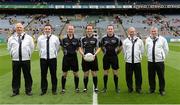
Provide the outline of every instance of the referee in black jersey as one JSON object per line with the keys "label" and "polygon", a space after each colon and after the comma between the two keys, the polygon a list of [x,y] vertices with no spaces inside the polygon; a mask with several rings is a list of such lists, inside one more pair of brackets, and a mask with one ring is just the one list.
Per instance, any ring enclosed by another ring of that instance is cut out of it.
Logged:
{"label": "referee in black jersey", "polygon": [[72,25],[68,25],[67,28],[67,37],[63,39],[62,38],[61,44],[64,55],[63,57],[62,66],[63,74],[61,79],[62,89],[61,93],[64,94],[65,92],[66,77],[67,77],[68,70],[72,70],[74,75],[75,90],[78,94],[79,90],[78,86],[79,82],[78,69],[79,71],[78,63],[77,52],[79,48],[79,41],[78,39],[74,37],[74,26]]}
{"label": "referee in black jersey", "polygon": [[[79,50],[82,56],[83,56],[82,63],[82,67],[84,74],[84,80],[83,78],[84,84],[84,88],[83,92],[87,92],[87,86],[88,82],[89,70],[91,70],[93,78],[94,87],[94,91],[97,92],[98,92],[97,83],[98,80],[97,79],[98,63],[96,55],[97,55],[100,50],[99,45],[98,39],[93,36],[93,25],[89,24],[86,27],[86,36],[82,37],[80,40],[80,48]],[[93,60],[95,61],[88,62],[84,60],[84,55],[88,53],[92,53],[93,54],[95,59]]]}
{"label": "referee in black jersey", "polygon": [[121,51],[122,47],[122,43],[119,37],[117,37],[114,33],[114,27],[112,25],[108,25],[107,28],[107,35],[104,35],[101,40],[100,43],[101,43],[100,45],[104,54],[103,59],[103,60],[104,78],[103,76],[104,84],[104,90],[103,88],[102,92],[106,92],[107,88],[108,74],[108,70],[109,72],[110,67],[112,67],[114,76],[115,89],[118,94],[120,91],[118,87],[118,71],[119,67],[118,60],[118,53]]}

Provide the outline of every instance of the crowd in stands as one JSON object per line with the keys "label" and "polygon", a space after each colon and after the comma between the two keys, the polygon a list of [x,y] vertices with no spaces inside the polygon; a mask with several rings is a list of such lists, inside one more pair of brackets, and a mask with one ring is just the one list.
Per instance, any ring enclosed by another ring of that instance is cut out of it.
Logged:
{"label": "crowd in stands", "polygon": [[150,34],[149,33],[149,29],[151,26],[155,26],[159,28],[160,32],[160,34],[165,35],[170,35],[179,36],[180,34],[180,15],[156,15],[158,14],[150,15],[133,15],[135,16],[120,15],[116,14],[112,16],[100,16],[102,15],[96,16],[92,16],[86,15],[84,16],[80,14],[78,14],[74,16],[67,16],[49,15],[38,14],[34,15],[1,15],[0,18],[0,24],[4,24],[0,26],[0,36],[4,38],[6,38],[11,35],[14,31],[13,27],[15,23],[20,22],[24,24],[25,28],[26,31],[35,38],[42,34],[42,29],[44,25],[48,23],[52,24],[54,31],[55,35],[65,35],[66,33],[65,29],[67,24],[69,23],[74,25],[75,26],[76,34],[79,37],[83,36],[85,26],[89,23],[91,23],[95,25],[95,33],[101,36],[105,34],[106,32],[106,26],[110,24],[114,25],[115,29],[115,33],[123,37],[126,37],[126,29],[133,26],[137,29],[139,36],[145,37]]}

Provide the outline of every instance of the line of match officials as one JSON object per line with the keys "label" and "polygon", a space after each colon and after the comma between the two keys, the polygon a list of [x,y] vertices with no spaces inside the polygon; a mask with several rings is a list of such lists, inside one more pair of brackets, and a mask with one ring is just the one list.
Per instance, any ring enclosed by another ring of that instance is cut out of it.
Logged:
{"label": "line of match officials", "polygon": [[[97,87],[98,81],[97,73],[99,69],[98,66],[98,60],[97,55],[102,49],[103,53],[103,64],[104,74],[103,79],[104,83],[104,87],[100,92],[106,93],[108,90],[107,86],[109,69],[112,68],[113,71],[115,92],[120,94],[120,90],[118,84],[118,74],[119,64],[118,55],[122,50],[124,57],[125,62],[126,81],[129,93],[135,91],[140,94],[142,93],[142,77],[141,62],[144,51],[146,48],[148,63],[149,94],[155,93],[156,87],[156,82],[155,78],[156,72],[159,80],[159,92],[161,96],[165,95],[165,79],[164,74],[165,70],[164,61],[167,54],[169,50],[168,45],[166,39],[158,34],[158,28],[154,27],[151,27],[149,35],[145,42],[145,48],[143,42],[140,38],[136,36],[136,30],[133,26],[127,29],[128,37],[122,42],[120,38],[114,34],[114,25],[107,25],[107,34],[100,39],[99,39],[93,35],[93,25],[89,24],[86,27],[86,34],[79,39],[74,36],[74,32],[75,30],[73,25],[67,25],[67,35],[64,39],[59,39],[56,35],[52,34],[52,26],[49,24],[45,24],[43,31],[43,35],[39,36],[37,43],[37,47],[39,51],[40,58],[41,80],[41,91],[40,96],[46,95],[48,86],[47,75],[49,69],[51,77],[52,89],[52,94],[55,95],[57,94],[57,57],[61,45],[63,53],[62,64],[62,70],[61,85],[62,87],[61,92],[63,95],[66,91],[65,87],[67,75],[69,70],[72,70],[74,75],[75,92],[79,93],[79,77],[78,72],[79,70],[77,52],[79,52],[82,56],[82,68],[84,75],[83,79],[84,87],[83,92],[87,92],[88,90],[89,72],[91,71],[94,88],[94,92],[97,93],[99,92]],[[21,69],[24,75],[25,83],[25,91],[26,95],[31,96],[32,94],[32,86],[33,82],[31,74],[31,55],[34,49],[34,43],[33,38],[24,31],[24,26],[20,23],[15,24],[15,32],[12,36],[8,38],[8,50],[11,56],[12,60],[12,90],[13,92],[11,96],[15,96],[19,95],[21,75]],[[133,73],[135,78],[135,87],[133,87]]]}

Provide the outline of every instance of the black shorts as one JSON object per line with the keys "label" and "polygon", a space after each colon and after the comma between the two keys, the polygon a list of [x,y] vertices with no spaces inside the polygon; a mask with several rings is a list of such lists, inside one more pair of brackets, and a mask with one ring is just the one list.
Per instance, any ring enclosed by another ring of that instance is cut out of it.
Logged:
{"label": "black shorts", "polygon": [[62,70],[63,72],[67,72],[68,70],[72,70],[73,72],[77,72],[79,70],[78,63],[78,59],[76,54],[74,55],[64,55],[63,57],[62,66]]}
{"label": "black shorts", "polygon": [[89,70],[96,71],[98,71],[98,61],[96,56],[95,59],[95,60],[91,62],[88,62],[83,59],[82,60],[82,70],[85,72]]}
{"label": "black shorts", "polygon": [[104,55],[103,60],[103,69],[106,70],[110,69],[111,66],[113,70],[118,70],[119,69],[118,56],[116,55],[110,55],[112,56],[108,55]]}

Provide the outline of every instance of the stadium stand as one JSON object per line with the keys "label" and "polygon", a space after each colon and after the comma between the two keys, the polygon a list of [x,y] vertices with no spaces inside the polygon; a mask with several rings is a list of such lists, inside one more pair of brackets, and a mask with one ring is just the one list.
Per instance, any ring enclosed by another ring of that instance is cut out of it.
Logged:
{"label": "stadium stand", "polygon": [[25,15],[27,16],[19,15],[8,15],[6,16],[2,15],[2,17],[0,21],[0,24],[4,24],[0,26],[0,34],[1,38],[3,38],[7,39],[7,38],[13,31],[14,24],[18,22],[22,22],[25,26],[25,28],[28,33],[28,34],[32,35],[36,38],[41,34],[43,26],[47,23],[53,24],[54,32],[57,35],[65,35],[66,31],[65,28],[63,28],[66,23],[69,23],[74,25],[76,29],[76,34],[79,37],[83,36],[83,32],[85,27],[88,23],[91,23],[95,25],[96,30],[97,34],[101,36],[105,34],[107,25],[111,24],[115,26],[115,33],[116,33],[121,36],[126,36],[125,32],[127,28],[133,26],[137,28],[138,32],[142,38],[146,38],[146,37],[149,33],[149,31],[148,31],[151,26],[155,26],[159,28],[160,30],[160,34],[167,36],[170,35],[174,35],[179,34],[180,22],[180,16],[178,15],[166,15],[164,16],[155,14],[153,15],[136,15],[130,16],[124,15],[119,15],[120,19],[122,20],[122,24],[118,23],[116,20],[115,16],[100,16],[102,15],[96,16],[87,16],[89,15],[84,16],[80,16],[81,18],[75,15],[76,16],[66,16],[50,15],[45,15],[41,14],[37,15]]}

